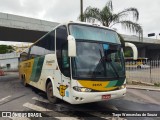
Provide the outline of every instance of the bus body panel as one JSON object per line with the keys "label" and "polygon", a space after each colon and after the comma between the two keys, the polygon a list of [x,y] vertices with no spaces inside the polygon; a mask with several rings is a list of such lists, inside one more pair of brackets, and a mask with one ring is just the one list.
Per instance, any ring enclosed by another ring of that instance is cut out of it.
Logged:
{"label": "bus body panel", "polygon": [[[124,89],[112,91],[104,92],[78,92],[73,90],[72,92],[73,96],[71,102],[69,103],[74,104],[80,104],[94,102],[109,100],[119,98],[124,97],[126,93],[126,88],[124,88]],[[102,99],[103,94],[104,95],[109,95],[112,97],[108,99],[103,100],[105,99]]]}

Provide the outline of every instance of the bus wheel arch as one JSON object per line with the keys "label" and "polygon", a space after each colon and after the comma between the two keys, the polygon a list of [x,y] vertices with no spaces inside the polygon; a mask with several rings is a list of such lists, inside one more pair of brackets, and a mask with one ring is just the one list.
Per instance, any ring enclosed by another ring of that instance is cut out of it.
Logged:
{"label": "bus wheel arch", "polygon": [[59,98],[56,98],[53,94],[54,87],[53,89],[54,86],[52,81],[49,77],[46,82],[46,93],[48,100],[52,103],[57,103],[58,99]]}

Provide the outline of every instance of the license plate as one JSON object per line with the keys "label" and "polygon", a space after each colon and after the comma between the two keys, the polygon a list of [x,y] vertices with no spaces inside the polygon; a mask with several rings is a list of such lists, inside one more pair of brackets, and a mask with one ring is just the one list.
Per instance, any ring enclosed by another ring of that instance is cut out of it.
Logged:
{"label": "license plate", "polygon": [[105,100],[112,98],[111,97],[110,93],[109,95],[102,95],[102,99],[106,99]]}

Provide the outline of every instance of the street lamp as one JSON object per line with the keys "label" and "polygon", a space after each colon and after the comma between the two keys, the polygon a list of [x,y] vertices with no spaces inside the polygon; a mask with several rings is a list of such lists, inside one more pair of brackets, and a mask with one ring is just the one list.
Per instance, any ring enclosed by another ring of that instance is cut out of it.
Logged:
{"label": "street lamp", "polygon": [[149,33],[148,36],[149,37],[155,36],[155,33]]}
{"label": "street lamp", "polygon": [[80,18],[83,23],[83,0],[80,0],[81,4],[80,2],[80,8],[81,14],[80,17],[82,18]]}
{"label": "street lamp", "polygon": [[156,40],[157,38],[158,35],[159,35],[160,37],[160,32],[157,36],[157,34],[155,33],[150,33],[149,32],[148,37],[156,36]]}

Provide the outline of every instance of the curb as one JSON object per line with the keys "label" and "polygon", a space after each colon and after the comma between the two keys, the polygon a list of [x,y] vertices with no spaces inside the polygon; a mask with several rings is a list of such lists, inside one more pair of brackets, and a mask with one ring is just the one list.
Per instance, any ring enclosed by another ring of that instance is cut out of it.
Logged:
{"label": "curb", "polygon": [[152,83],[144,82],[140,81],[132,80],[132,84],[135,85],[141,85],[154,86],[154,84]]}
{"label": "curb", "polygon": [[154,88],[142,86],[133,86],[127,85],[127,88],[132,89],[147,90],[152,91],[156,91],[160,92],[160,88],[158,89],[159,88]]}

